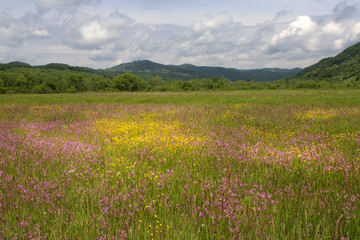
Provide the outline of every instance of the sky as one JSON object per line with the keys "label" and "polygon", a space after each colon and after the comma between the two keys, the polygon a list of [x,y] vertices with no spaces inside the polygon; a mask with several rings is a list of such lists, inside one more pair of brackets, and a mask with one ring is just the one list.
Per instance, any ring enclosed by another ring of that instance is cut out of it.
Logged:
{"label": "sky", "polygon": [[356,0],[303,0],[299,1],[277,0],[124,0],[0,0],[0,63],[20,61],[35,65],[42,65],[50,63],[63,63],[75,66],[84,66],[97,69],[110,67],[123,63],[145,59],[164,64],[193,64],[199,66],[218,66],[242,69],[251,69],[273,67],[286,68],[305,67],[315,63],[325,57],[334,56],[350,46],[360,41],[360,2]]}

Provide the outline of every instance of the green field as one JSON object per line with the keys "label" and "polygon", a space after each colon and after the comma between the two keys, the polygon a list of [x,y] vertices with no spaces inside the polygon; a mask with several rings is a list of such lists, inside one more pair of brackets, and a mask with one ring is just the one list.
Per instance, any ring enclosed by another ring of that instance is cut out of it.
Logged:
{"label": "green field", "polygon": [[343,105],[355,105],[360,104],[360,90],[351,90],[257,90],[235,91],[209,91],[187,92],[165,92],[161,93],[141,92],[128,92],[100,93],[54,94],[22,94],[0,95],[0,105],[17,104],[24,104],[28,105],[35,104],[50,104],[85,103],[98,104],[102,103],[109,104],[140,104],[144,103],[155,104],[180,104],[184,105],[193,104],[197,105],[202,104],[233,104],[242,103],[265,104],[285,104],[287,103],[305,105],[303,104],[320,104]]}
{"label": "green field", "polygon": [[360,239],[360,90],[267,90],[263,91],[231,91],[159,93],[91,93],[35,95],[0,95],[0,239],[293,239]]}

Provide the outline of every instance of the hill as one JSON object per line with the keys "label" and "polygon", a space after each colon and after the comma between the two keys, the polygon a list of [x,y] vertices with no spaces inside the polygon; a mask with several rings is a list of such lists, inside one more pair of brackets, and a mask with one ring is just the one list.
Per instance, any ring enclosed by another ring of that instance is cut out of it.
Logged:
{"label": "hill", "polygon": [[30,65],[26,63],[15,61],[13,62],[12,62],[5,64],[0,64],[0,71],[2,71],[14,68],[31,68],[31,65]]}
{"label": "hill", "polygon": [[257,69],[243,70],[232,68],[201,66],[195,66],[190,64],[174,65],[166,65],[157,63],[147,60],[140,60],[127,63],[124,63],[110,68],[98,70],[86,67],[72,66],[60,63],[51,63],[39,66],[32,66],[26,63],[20,62],[13,62],[5,64],[0,64],[0,71],[23,68],[33,69],[54,70],[60,71],[89,73],[97,75],[106,75],[114,77],[114,76],[126,73],[132,73],[146,79],[157,76],[167,81],[178,80],[186,81],[194,79],[201,79],[217,77],[224,77],[234,82],[241,80],[248,81],[254,80],[256,82],[269,82],[278,80],[289,76],[293,76],[301,70],[300,68],[289,69],[271,68]]}
{"label": "hill", "polygon": [[253,80],[259,82],[274,81],[288,76],[292,76],[301,70],[300,68],[290,69],[270,68],[246,70],[242,70],[233,68],[213,67],[203,66],[195,66],[190,64],[176,65],[166,65],[157,63],[147,60],[141,60],[122,64],[103,70],[106,72],[111,73],[122,74],[127,72],[135,74],[145,79],[154,76],[158,76],[166,80],[185,80],[209,78],[216,76],[221,77],[223,76],[232,81],[244,80],[249,81]]}
{"label": "hill", "polygon": [[71,66],[66,64],[58,63],[50,63],[46,65],[34,66],[32,66],[26,63],[15,61],[16,62],[12,62],[5,64],[0,64],[0,71],[2,71],[12,69],[22,69],[26,68],[39,69],[50,70],[69,71],[83,72],[88,73],[99,74],[99,71],[94,69],[88,68],[87,67]]}
{"label": "hill", "polygon": [[320,60],[319,62],[315,64],[305,68],[294,76],[294,79],[299,79],[330,82],[340,82],[348,84],[349,82],[354,81],[360,80],[360,42],[350,47],[349,47],[334,57],[331,57]]}

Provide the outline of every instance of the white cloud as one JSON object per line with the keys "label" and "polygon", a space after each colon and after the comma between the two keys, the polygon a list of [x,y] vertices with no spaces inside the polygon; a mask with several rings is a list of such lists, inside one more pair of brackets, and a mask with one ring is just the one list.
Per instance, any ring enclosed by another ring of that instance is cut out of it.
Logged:
{"label": "white cloud", "polygon": [[18,19],[13,18],[4,13],[0,14],[0,43],[6,46],[16,47],[20,46],[25,42],[35,40],[33,39],[48,37],[49,35],[48,31],[47,31],[45,26],[41,23],[36,24],[39,26],[34,26],[34,22],[38,20],[36,14],[29,13],[25,14],[22,18]]}
{"label": "white cloud", "polygon": [[[256,25],[246,26],[225,12],[208,14],[187,25],[141,23],[127,14],[125,10],[111,9],[111,12],[97,7],[91,7],[101,2],[97,0],[33,0],[36,7],[17,19],[5,13],[0,13],[0,44],[8,49],[1,52],[3,61],[9,61],[25,59],[31,64],[44,64],[55,61],[62,61],[66,63],[96,67],[109,67],[122,62],[140,59],[148,59],[162,63],[175,64],[190,63],[198,65],[206,65],[242,68],[277,67],[303,67],[315,62],[321,58],[334,55],[346,47],[360,40],[360,14],[358,5],[338,4],[330,14],[319,16],[302,15],[292,19],[293,11],[288,8],[278,12],[274,19]],[[54,60],[57,56],[60,60]]]}
{"label": "white cloud", "polygon": [[34,30],[33,33],[34,36],[43,37],[48,37],[49,35],[48,31],[46,30]]}
{"label": "white cloud", "polygon": [[266,50],[265,52],[270,53],[281,52],[285,52],[299,48],[303,50],[304,52],[309,51],[317,51],[320,42],[318,36],[318,24],[312,20],[310,16],[300,16],[296,18],[296,20],[289,23],[287,27],[283,30],[278,33],[276,33],[271,37],[270,41],[265,43],[265,47],[262,48]]}
{"label": "white cloud", "polygon": [[325,33],[336,35],[340,35],[343,34],[344,30],[339,23],[331,22],[328,23],[324,26],[322,27],[322,31]]}
{"label": "white cloud", "polygon": [[288,28],[282,31],[278,34],[274,35],[271,41],[272,44],[276,44],[277,42],[287,38],[290,38],[294,36],[303,36],[306,34],[313,32],[316,28],[316,23],[312,21],[311,17],[307,16],[298,16],[297,19],[289,24]]}
{"label": "white cloud", "polygon": [[304,42],[304,47],[303,49],[310,52],[315,52],[320,50],[322,42],[321,42],[320,38],[316,37],[312,37],[314,38],[311,38],[307,41]]}
{"label": "white cloud", "polygon": [[342,39],[338,39],[334,41],[334,48],[338,50],[341,50],[343,47],[344,41]]}
{"label": "white cloud", "polygon": [[216,30],[232,22],[232,19],[227,16],[222,15],[220,16],[214,17],[210,16],[206,16],[202,18],[198,21],[195,21],[193,24],[193,30],[196,32],[203,32]]}
{"label": "white cloud", "polygon": [[299,16],[296,21],[292,22],[288,30],[290,33],[291,34],[302,36],[309,33],[313,32],[316,29],[317,25],[314,21],[312,21],[311,17],[307,16]]}
{"label": "white cloud", "polygon": [[352,40],[354,40],[358,39],[360,32],[360,22],[358,22],[352,27],[351,31],[352,29]]}
{"label": "white cloud", "polygon": [[88,49],[89,51],[102,49],[106,45],[112,43],[117,46],[125,46],[137,41],[135,34],[143,34],[145,29],[139,29],[139,25],[134,24],[134,20],[127,16],[122,14],[117,11],[114,11],[107,15],[93,15],[81,13],[79,12],[66,19],[60,24],[56,28],[52,27],[52,34],[60,37],[56,40],[61,44],[64,44],[72,47],[76,49]]}
{"label": "white cloud", "polygon": [[[302,55],[304,58],[316,55],[325,57],[338,52],[355,41],[360,40],[357,35],[357,24],[354,25],[354,18],[348,18],[342,17],[342,22],[337,22],[339,19],[339,14],[344,12],[352,12],[356,8],[345,5],[346,6],[341,5],[336,7],[333,15],[331,15],[320,17],[301,16],[297,17],[295,21],[290,22],[283,30],[273,34],[269,41],[264,43],[262,47],[263,52],[268,54],[283,53],[286,58],[285,54],[297,49],[301,49],[303,53]],[[360,23],[359,25],[359,34],[360,32]]]}
{"label": "white cloud", "polygon": [[80,31],[83,39],[85,43],[91,43],[89,44],[95,43],[95,44],[108,39],[110,37],[108,31],[103,27],[96,21],[81,27]]}

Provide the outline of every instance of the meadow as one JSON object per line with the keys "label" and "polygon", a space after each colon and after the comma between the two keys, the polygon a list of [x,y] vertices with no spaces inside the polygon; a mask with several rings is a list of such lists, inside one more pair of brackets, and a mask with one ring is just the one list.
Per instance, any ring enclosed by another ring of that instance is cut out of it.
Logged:
{"label": "meadow", "polygon": [[236,91],[176,93],[103,93],[30,95],[0,95],[0,239],[360,239],[360,90],[342,90],[268,91]]}

